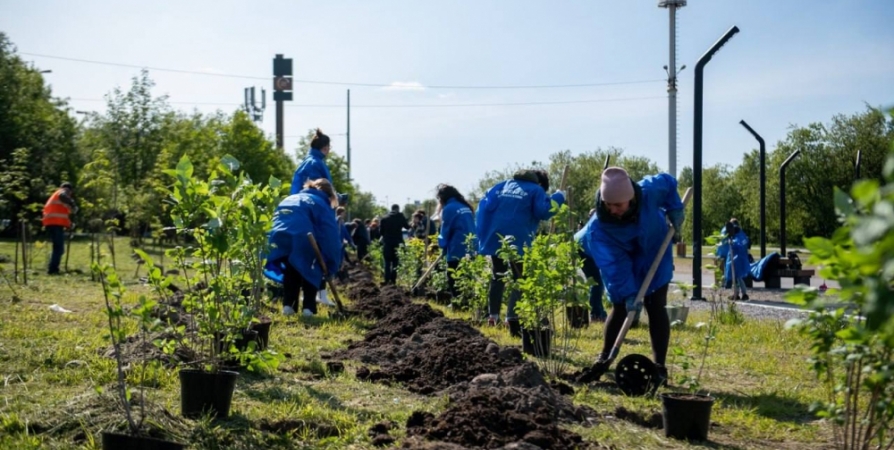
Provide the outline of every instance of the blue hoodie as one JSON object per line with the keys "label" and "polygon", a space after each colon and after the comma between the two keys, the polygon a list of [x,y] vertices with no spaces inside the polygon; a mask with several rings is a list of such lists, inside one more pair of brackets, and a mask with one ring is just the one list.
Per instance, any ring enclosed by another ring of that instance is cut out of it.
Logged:
{"label": "blue hoodie", "polygon": [[725,279],[732,280],[731,268],[734,266],[736,278],[747,278],[750,273],[751,266],[748,257],[748,247],[750,243],[748,238],[744,231],[740,230],[732,237],[732,249],[733,257],[729,258],[730,248],[730,240],[724,236],[716,251],[717,256],[725,259]]}
{"label": "blue hoodie", "polygon": [[340,268],[342,257],[342,246],[338,222],[328,199],[324,193],[315,189],[304,189],[299,193],[285,198],[277,207],[274,215],[272,228],[268,236],[269,252],[264,274],[275,281],[282,281],[283,264],[286,260],[300,273],[305,280],[318,287],[322,285],[323,273],[307,234],[311,231],[319,246],[329,273],[333,274]]}
{"label": "blue hoodie", "polygon": [[[456,198],[451,198],[444,206],[441,213],[441,227],[438,242],[439,247],[445,250],[445,256],[448,261],[459,260],[469,253],[465,243],[467,235],[475,233],[475,226],[473,212],[469,207],[461,203]],[[477,248],[477,239],[473,240],[472,249]]]}
{"label": "blue hoodie", "polygon": [[530,246],[540,222],[551,217],[551,201],[555,200],[560,206],[565,200],[563,193],[557,192],[548,197],[543,188],[536,182],[513,179],[499,183],[490,189],[479,203],[476,222],[479,241],[479,254],[493,256],[501,246],[501,237],[512,236],[519,255],[523,254],[524,248]]}
{"label": "blue hoodie", "polygon": [[[592,256],[601,273],[602,279],[612,303],[619,304],[636,295],[669,229],[666,220],[666,212],[684,209],[677,190],[677,181],[670,175],[664,173],[648,177],[637,183],[638,213],[628,221],[613,219],[604,208],[597,207],[597,212],[589,220],[583,242],[587,253]],[[645,294],[648,295],[671,281],[673,274],[672,249],[669,245]]]}
{"label": "blue hoodie", "polygon": [[320,150],[311,148],[307,156],[299,165],[294,173],[290,190],[290,196],[301,192],[306,181],[322,178],[329,180],[334,185],[329,169],[324,160],[325,157]]}

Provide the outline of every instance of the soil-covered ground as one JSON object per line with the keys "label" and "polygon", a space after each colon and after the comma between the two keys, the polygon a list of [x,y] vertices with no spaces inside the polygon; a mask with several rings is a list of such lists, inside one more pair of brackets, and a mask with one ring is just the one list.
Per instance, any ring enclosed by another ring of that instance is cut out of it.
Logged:
{"label": "soil-covered ground", "polygon": [[[580,448],[583,444],[580,436],[561,427],[561,423],[587,423],[596,420],[596,411],[578,407],[547,383],[535,365],[525,362],[518,348],[500,346],[483,336],[477,329],[462,321],[447,318],[426,304],[413,303],[407,293],[393,286],[378,287],[365,277],[348,288],[347,292],[354,300],[351,308],[368,319],[375,321],[362,340],[328,356],[337,360],[352,359],[366,364],[357,370],[357,378],[376,382],[399,383],[414,392],[422,394],[446,394],[450,401],[447,409],[437,416],[427,412],[415,411],[406,424],[408,438],[402,447],[414,449],[453,448],[474,448],[563,449]],[[387,427],[369,431],[383,440],[387,439]],[[574,391],[564,384],[561,389],[567,393]]]}

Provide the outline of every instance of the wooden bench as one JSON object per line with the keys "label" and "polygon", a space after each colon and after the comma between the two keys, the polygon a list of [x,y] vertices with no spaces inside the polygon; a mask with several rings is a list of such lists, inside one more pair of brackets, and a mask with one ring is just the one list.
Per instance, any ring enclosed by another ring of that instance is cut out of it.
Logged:
{"label": "wooden bench", "polygon": [[777,289],[781,288],[781,278],[793,278],[794,284],[801,284],[810,285],[810,278],[815,276],[815,270],[795,269],[791,260],[787,258],[780,258],[778,261],[778,267],[773,271],[767,272],[764,276],[764,280],[765,288]]}

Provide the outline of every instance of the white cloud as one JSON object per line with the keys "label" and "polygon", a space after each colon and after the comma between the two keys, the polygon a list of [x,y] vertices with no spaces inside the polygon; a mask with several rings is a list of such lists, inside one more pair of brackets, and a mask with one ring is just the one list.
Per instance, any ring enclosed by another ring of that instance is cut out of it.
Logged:
{"label": "white cloud", "polygon": [[426,89],[425,86],[418,82],[402,82],[396,81],[387,86],[383,88],[383,90],[390,91],[423,91]]}

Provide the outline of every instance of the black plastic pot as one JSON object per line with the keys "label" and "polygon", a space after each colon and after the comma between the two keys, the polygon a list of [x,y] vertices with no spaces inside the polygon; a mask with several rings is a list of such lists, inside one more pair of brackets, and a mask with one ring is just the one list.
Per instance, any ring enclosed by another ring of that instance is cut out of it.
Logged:
{"label": "black plastic pot", "polygon": [[552,330],[548,329],[533,330],[529,330],[522,328],[521,331],[523,352],[538,357],[548,357],[550,354],[550,343]]}
{"label": "black plastic pot", "polygon": [[123,434],[102,432],[102,450],[181,450],[186,447],[184,444],[151,438],[134,436]]}
{"label": "black plastic pot", "polygon": [[522,337],[522,331],[520,323],[518,319],[507,319],[506,322],[509,328],[510,336],[515,337]]}
{"label": "black plastic pot", "polygon": [[226,418],[229,414],[235,383],[239,375],[237,372],[229,371],[208,372],[192,369],[184,369],[179,372],[181,387],[181,413],[185,418],[199,418],[203,413],[208,412],[218,418]]}
{"label": "black plastic pot", "polygon": [[699,441],[707,440],[710,423],[710,417],[714,399],[708,395],[681,393],[668,393],[660,395],[663,406],[662,410],[664,430],[667,437]]}
{"label": "black plastic pot", "polygon": [[266,321],[262,321],[258,323],[251,323],[250,330],[257,332],[257,349],[260,351],[264,350],[268,347],[270,329],[272,325],[272,321],[268,320]]}
{"label": "black plastic pot", "polygon": [[572,328],[584,328],[589,325],[588,312],[588,308],[581,306],[570,306],[566,308],[566,318]]}

